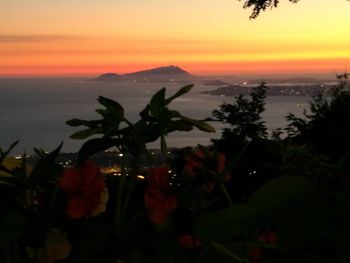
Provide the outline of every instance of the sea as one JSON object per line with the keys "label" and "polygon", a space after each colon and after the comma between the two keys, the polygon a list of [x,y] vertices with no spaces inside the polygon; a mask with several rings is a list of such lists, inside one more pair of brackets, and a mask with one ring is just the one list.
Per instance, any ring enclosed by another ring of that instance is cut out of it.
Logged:
{"label": "sea", "polygon": [[[110,82],[93,81],[80,78],[42,78],[28,79],[20,78],[16,79],[2,78],[0,82],[0,146],[4,151],[14,141],[19,140],[19,143],[12,152],[13,154],[32,153],[34,147],[47,151],[51,151],[63,142],[62,152],[77,152],[84,141],[70,139],[70,135],[81,129],[68,126],[64,123],[69,119],[76,118],[91,120],[100,118],[94,109],[101,108],[96,99],[100,96],[108,97],[118,102],[124,107],[126,116],[132,121],[138,121],[139,113],[147,104],[154,93],[162,87],[166,87],[166,95],[170,96],[183,86],[183,83],[141,82],[130,81]],[[234,103],[234,97],[216,96],[201,94],[201,92],[214,89],[218,87],[194,83],[192,90],[187,94],[172,102],[168,107],[179,111],[186,116],[197,119],[203,119],[212,116],[212,112],[224,103]],[[311,97],[303,96],[267,96],[266,101],[265,111],[262,115],[270,132],[275,129],[285,127],[287,123],[285,117],[289,112],[302,117],[303,110],[308,106]],[[169,135],[167,141],[169,147],[181,147],[201,145],[208,145],[212,139],[220,138],[221,132],[225,125],[213,121],[212,126],[216,129],[216,133],[206,133],[195,129],[190,132],[176,132]],[[160,148],[159,142],[157,141],[147,146],[151,148]]]}

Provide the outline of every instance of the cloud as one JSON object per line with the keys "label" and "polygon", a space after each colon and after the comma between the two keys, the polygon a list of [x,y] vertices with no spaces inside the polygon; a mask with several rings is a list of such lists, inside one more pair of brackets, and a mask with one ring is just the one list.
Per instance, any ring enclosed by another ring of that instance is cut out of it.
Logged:
{"label": "cloud", "polygon": [[59,41],[76,40],[87,39],[87,37],[82,36],[62,35],[0,35],[0,43],[35,43],[46,42]]}

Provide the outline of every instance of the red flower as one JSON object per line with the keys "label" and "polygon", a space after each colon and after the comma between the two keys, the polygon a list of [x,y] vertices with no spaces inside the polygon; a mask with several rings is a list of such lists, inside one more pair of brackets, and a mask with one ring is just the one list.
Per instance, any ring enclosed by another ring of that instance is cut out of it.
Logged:
{"label": "red flower", "polygon": [[105,183],[102,175],[97,165],[91,160],[87,160],[78,168],[69,168],[64,170],[63,173],[58,182],[59,187],[65,192],[69,195],[67,211],[69,217],[76,219],[88,216],[92,214],[95,209],[99,206],[100,200],[101,195],[105,188]]}
{"label": "red flower", "polygon": [[151,221],[156,224],[164,224],[168,214],[176,208],[177,204],[176,196],[172,193],[170,188],[169,181],[169,169],[166,167],[155,167],[148,170],[149,176],[149,184],[146,190],[144,198],[145,205],[149,211],[149,216]]}
{"label": "red flower", "polygon": [[[257,239],[259,242],[271,245],[276,245],[277,243],[277,238],[278,240],[277,234],[273,231],[268,229],[258,234]],[[250,251],[250,255],[252,259],[257,260],[259,260],[263,258],[264,252],[263,248],[259,247],[252,247]]]}
{"label": "red flower", "polygon": [[258,241],[271,245],[276,245],[277,241],[278,238],[276,233],[274,231],[267,229],[269,230],[267,230],[263,232],[258,235]]}
{"label": "red flower", "polygon": [[224,173],[226,162],[226,158],[224,154],[220,153],[215,153],[203,150],[199,148],[189,155],[185,157],[184,173],[189,176],[200,175],[207,177],[208,181],[204,184],[202,188],[203,192],[208,193],[212,191],[215,186],[215,182],[227,182],[230,178],[230,173]]}
{"label": "red flower", "polygon": [[257,261],[258,260],[262,259],[263,255],[263,251],[261,247],[252,247],[250,250],[250,258]]}
{"label": "red flower", "polygon": [[190,155],[185,157],[186,165],[185,163],[184,169],[185,173],[191,176],[192,176],[195,174],[195,170],[203,168],[203,163],[204,161],[207,157],[205,153],[201,150],[199,149],[195,151]]}
{"label": "red flower", "polygon": [[202,246],[202,242],[199,240],[195,238],[192,235],[186,234],[179,236],[178,239],[183,247],[188,248],[197,248]]}
{"label": "red flower", "polygon": [[226,156],[223,154],[219,153],[217,157],[217,171],[221,173],[222,172],[224,171],[226,162]]}

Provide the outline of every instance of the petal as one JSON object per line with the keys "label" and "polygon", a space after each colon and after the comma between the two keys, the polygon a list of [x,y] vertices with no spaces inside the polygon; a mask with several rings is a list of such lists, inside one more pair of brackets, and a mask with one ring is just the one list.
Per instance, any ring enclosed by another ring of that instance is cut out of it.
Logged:
{"label": "petal", "polygon": [[162,210],[161,205],[161,200],[164,199],[164,195],[163,193],[159,191],[157,192],[153,192],[147,191],[144,196],[144,202],[146,207],[151,210]]}
{"label": "petal", "polygon": [[224,155],[220,153],[219,152],[217,163],[218,161],[217,167],[217,171],[219,172],[223,172],[225,168],[226,159],[225,155]]}
{"label": "petal", "polygon": [[191,176],[195,176],[194,175],[193,167],[189,166],[190,165],[185,165],[183,169],[185,175]]}
{"label": "petal", "polygon": [[84,194],[91,195],[95,195],[100,196],[103,191],[104,191],[105,187],[105,183],[103,178],[102,177],[100,178],[94,178],[96,179],[92,181],[88,183],[89,182],[84,182],[84,183],[81,187],[81,192]]}
{"label": "petal", "polygon": [[96,163],[92,160],[87,160],[81,165],[80,169],[83,179],[84,184],[92,184],[95,179],[101,177],[102,179],[102,175],[99,168]]}
{"label": "petal", "polygon": [[150,184],[154,184],[161,188],[167,188],[169,185],[169,171],[168,167],[153,167],[148,170],[148,173],[150,177]]}
{"label": "petal", "polygon": [[177,205],[177,200],[175,196],[176,195],[170,195],[161,201],[161,207],[164,212],[169,213],[176,209]]}
{"label": "petal", "polygon": [[188,248],[197,248],[201,246],[202,246],[202,242],[199,240],[195,238],[192,235],[186,234],[179,236],[178,239],[183,247]]}
{"label": "petal", "polygon": [[207,159],[208,156],[203,151],[199,149],[198,149],[196,150],[192,153],[192,154],[194,158],[192,159],[197,160],[203,160]]}
{"label": "petal", "polygon": [[155,224],[164,224],[166,220],[167,216],[167,213],[165,213],[161,211],[153,211],[155,212],[151,212],[149,215],[150,220]]}
{"label": "petal", "polygon": [[82,182],[81,175],[79,169],[73,168],[68,168],[63,171],[63,173],[59,179],[58,182],[59,187],[64,191],[68,193],[73,193],[77,191],[79,189]]}
{"label": "petal", "polygon": [[250,257],[255,260],[258,260],[262,258],[263,256],[263,252],[262,248],[258,247],[252,247],[250,250]]}
{"label": "petal", "polygon": [[192,169],[198,169],[203,167],[203,163],[201,161],[193,159],[192,157],[187,156],[186,158],[185,156],[186,165],[192,167]]}
{"label": "petal", "polygon": [[89,215],[88,203],[84,197],[79,195],[74,195],[72,196],[71,196],[68,202],[68,206],[66,211],[68,216],[73,219],[77,219],[85,217]]}
{"label": "petal", "polygon": [[272,245],[276,245],[277,243],[278,236],[277,235],[274,231],[269,230],[266,234],[267,243]]}

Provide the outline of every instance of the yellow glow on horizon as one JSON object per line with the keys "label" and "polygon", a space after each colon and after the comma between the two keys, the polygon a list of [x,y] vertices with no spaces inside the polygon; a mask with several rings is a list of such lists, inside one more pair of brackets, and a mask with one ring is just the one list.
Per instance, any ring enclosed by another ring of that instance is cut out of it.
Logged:
{"label": "yellow glow on horizon", "polygon": [[248,21],[250,11],[242,9],[242,2],[202,0],[181,0],[175,1],[153,0],[146,3],[142,0],[117,1],[101,0],[78,0],[67,2],[13,0],[9,1],[0,0],[0,76],[33,75],[92,75],[107,71],[122,73],[149,68],[174,64],[196,74],[207,74],[247,72],[302,71],[315,72],[339,69],[350,62],[350,36],[348,32],[350,4],[347,0],[323,0],[321,5],[319,0],[302,0],[296,5],[283,0],[278,8],[262,13],[258,20]]}

